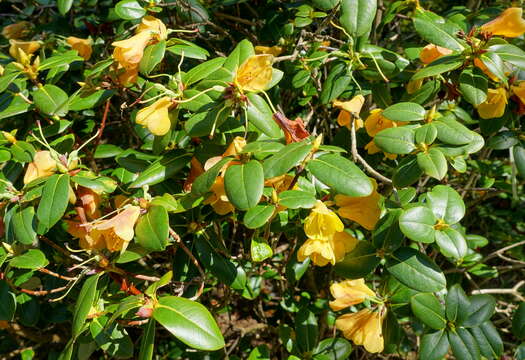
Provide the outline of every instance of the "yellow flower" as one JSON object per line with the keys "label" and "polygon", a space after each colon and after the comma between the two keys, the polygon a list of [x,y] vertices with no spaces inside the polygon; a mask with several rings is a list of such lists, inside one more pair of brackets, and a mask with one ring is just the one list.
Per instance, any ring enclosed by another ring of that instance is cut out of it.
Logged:
{"label": "yellow flower", "polygon": [[366,298],[375,296],[375,294],[365,283],[364,279],[351,280],[346,280],[339,283],[331,284],[330,291],[335,300],[330,301],[329,305],[333,311],[338,311],[353,305],[362,303]]}
{"label": "yellow flower", "polygon": [[10,43],[9,54],[19,62],[21,62],[21,57],[20,50],[26,55],[30,55],[34,53],[39,50],[41,45],[38,41],[26,41],[10,40],[9,43]]}
{"label": "yellow flower", "polygon": [[[382,151],[375,143],[374,140],[372,140],[366,145],[365,146],[365,150],[367,150],[368,154],[372,155],[378,153]],[[393,160],[397,158],[397,154],[393,154],[384,152],[383,153],[387,159]]]}
{"label": "yellow flower", "polygon": [[144,50],[150,41],[152,36],[150,31],[143,31],[145,32],[140,32],[128,39],[119,41],[112,43],[115,48],[113,54],[113,58],[124,68],[128,69],[137,67],[141,60],[142,59]]}
{"label": "yellow flower", "polygon": [[256,46],[255,49],[255,53],[258,54],[269,54],[274,56],[278,56],[283,52],[283,48],[279,46],[274,46],[270,47],[264,46]]}
{"label": "yellow flower", "polygon": [[233,211],[234,209],[233,205],[229,201],[226,195],[224,185],[224,180],[222,176],[218,176],[215,181],[211,188],[211,192],[214,193],[204,201],[204,204],[210,204],[216,213],[220,215],[224,215],[229,213]]}
{"label": "yellow flower", "polygon": [[325,204],[318,199],[315,205],[306,219],[304,225],[304,231],[309,239],[328,240],[332,238],[335,233],[344,231],[344,225],[337,215],[333,211],[329,210]]}
{"label": "yellow flower", "polygon": [[488,92],[486,101],[480,104],[477,109],[480,117],[484,119],[496,118],[500,117],[504,114],[507,101],[507,94],[506,90],[502,87],[495,89],[488,89]]}
{"label": "yellow flower", "polygon": [[241,153],[243,149],[246,145],[246,141],[244,137],[236,136],[223,154],[222,157],[232,156],[236,156]]}
{"label": "yellow flower", "polygon": [[259,55],[254,55],[248,58],[238,69],[235,76],[234,83],[241,91],[252,92],[257,92],[266,89],[272,79],[273,71],[272,65],[273,61],[273,56],[268,54],[263,54]]}
{"label": "yellow flower", "polygon": [[165,24],[161,20],[156,18],[152,16],[146,16],[142,18],[142,22],[138,27],[136,31],[138,33],[146,31],[152,32],[153,37],[160,41],[167,39],[167,30]]}
{"label": "yellow flower", "polygon": [[129,243],[134,238],[134,227],[140,214],[140,206],[129,206],[122,212],[110,219],[101,221],[92,226],[89,232],[90,243],[94,245],[99,245],[103,241],[107,249],[112,252],[117,251],[124,252]]}
{"label": "yellow flower", "polygon": [[423,48],[419,55],[420,59],[424,64],[428,64],[436,60],[441,57],[448,55],[450,55],[453,51],[447,48],[441,47],[433,44],[429,44]]}
{"label": "yellow flower", "polygon": [[525,81],[521,81],[517,83],[515,84],[517,85],[512,85],[511,88],[512,93],[519,98],[522,104],[525,104]]}
{"label": "yellow flower", "polygon": [[91,57],[92,53],[92,40],[88,38],[89,39],[83,39],[71,36],[67,38],[66,37],[66,41],[72,48],[72,49],[76,50],[80,56],[84,58],[87,61]]}
{"label": "yellow flower", "polygon": [[367,132],[370,137],[374,137],[376,134],[385,129],[397,126],[397,124],[382,115],[382,109],[375,109],[370,112],[370,114],[365,121],[365,128]]}
{"label": "yellow flower", "polygon": [[19,39],[24,37],[29,31],[29,29],[31,25],[31,23],[27,21],[23,21],[16,23],[5,26],[2,30],[2,34],[5,38],[10,39]]}
{"label": "yellow flower", "polygon": [[386,312],[382,310],[373,312],[369,309],[364,309],[354,313],[346,314],[339,317],[336,321],[336,327],[343,332],[344,337],[352,341],[357,345],[363,345],[368,352],[373,353],[377,353],[383,351],[384,347],[384,339],[382,333],[382,323]]}
{"label": "yellow flower", "polygon": [[371,179],[374,186],[373,192],[368,196],[362,197],[351,197],[343,195],[336,195],[335,199],[337,207],[339,206],[338,214],[342,217],[356,222],[368,230],[372,230],[378,221],[381,213],[381,210],[379,206],[380,196],[377,190],[377,184],[375,180]]}
{"label": "yellow flower", "polygon": [[345,254],[353,250],[357,243],[357,239],[344,231],[342,231],[334,234],[326,240],[314,238],[310,238],[302,245],[297,254],[298,260],[303,262],[308,256],[316,266],[324,266],[330,263],[333,265],[337,262],[341,261],[344,258]]}
{"label": "yellow flower", "polygon": [[55,160],[51,157],[51,153],[45,149],[45,151],[37,151],[33,157],[33,162],[29,163],[24,178],[24,184],[27,184],[34,180],[42,177],[46,177],[54,174],[57,170],[57,164]]}
{"label": "yellow flower", "polygon": [[[335,100],[333,106],[341,109],[337,121],[340,126],[345,126],[351,129],[351,119],[353,118],[353,114],[357,114],[358,116],[366,99],[360,94],[355,96],[349,101],[341,101]],[[360,118],[356,120],[355,126],[356,130],[357,130],[363,127],[363,122]]]}
{"label": "yellow flower", "polygon": [[497,17],[491,21],[481,26],[481,31],[494,35],[498,35],[508,37],[516,37],[520,36],[525,33],[525,22],[522,17],[523,9],[520,7],[512,7],[514,8],[509,8],[504,11]]}
{"label": "yellow flower", "polygon": [[[279,176],[275,177],[265,180],[264,185],[266,187],[273,187],[277,193],[288,190],[294,178],[295,177],[290,175],[286,174]],[[296,187],[295,185],[294,188]]]}
{"label": "yellow flower", "polygon": [[136,116],[136,123],[143,126],[147,127],[149,131],[153,134],[157,136],[161,136],[166,134],[170,130],[171,124],[168,109],[172,105],[172,101],[170,97],[162,97],[151,105],[139,110]]}

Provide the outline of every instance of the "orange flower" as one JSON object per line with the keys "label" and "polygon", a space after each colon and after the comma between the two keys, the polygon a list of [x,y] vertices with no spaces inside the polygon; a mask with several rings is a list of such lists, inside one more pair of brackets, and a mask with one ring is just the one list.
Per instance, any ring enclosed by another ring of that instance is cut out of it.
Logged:
{"label": "orange flower", "polygon": [[500,117],[504,114],[507,101],[507,93],[505,88],[501,87],[496,89],[488,89],[488,92],[486,101],[480,104],[477,109],[480,117],[484,119],[496,118]]}
{"label": "orange flower", "polygon": [[31,23],[27,21],[22,21],[17,23],[16,23],[5,26],[2,30],[2,34],[5,38],[10,39],[18,39],[22,38],[27,35],[31,26]]}
{"label": "orange flower", "polygon": [[46,177],[54,174],[57,170],[57,164],[55,160],[51,157],[51,153],[46,150],[44,151],[38,151],[33,157],[33,162],[29,163],[24,178],[24,184],[27,184],[34,180],[42,177]]}
{"label": "orange flower", "polygon": [[86,62],[91,57],[92,53],[92,40],[90,39],[83,39],[71,36],[67,38],[66,37],[66,42],[75,50],[78,52],[79,56],[83,57]]}
{"label": "orange flower", "polygon": [[525,33],[525,21],[522,17],[523,9],[520,7],[512,7],[514,8],[509,8],[504,11],[497,17],[491,21],[481,26],[481,31],[495,35],[503,36],[508,37],[516,37],[520,36]]}
{"label": "orange flower", "polygon": [[129,206],[123,211],[109,220],[104,220],[92,225],[89,232],[90,244],[99,244],[103,241],[107,249],[112,252],[117,251],[124,252],[129,243],[134,238],[134,227],[140,214],[140,206]]}
{"label": "orange flower", "polygon": [[288,190],[294,178],[293,176],[287,174],[275,177],[265,180],[264,185],[266,187],[273,187],[277,193]]}
{"label": "orange flower", "polygon": [[511,86],[511,90],[513,94],[517,97],[518,97],[522,104],[525,104],[525,81],[520,81]]}
{"label": "orange flower", "polygon": [[362,197],[351,197],[343,195],[336,195],[335,199],[337,207],[339,206],[338,214],[342,217],[356,222],[368,230],[373,230],[380,217],[381,211],[379,206],[380,196],[377,190],[377,184],[375,180],[371,179],[373,183],[374,189],[372,193],[368,196]]}
{"label": "orange flower", "polygon": [[[372,155],[378,153],[382,151],[375,143],[374,140],[372,140],[366,145],[365,146],[365,150],[367,150],[368,154]],[[396,159],[397,158],[397,154],[394,154],[383,152],[384,156],[389,159],[392,160]]]}
{"label": "orange flower", "polygon": [[77,190],[77,194],[87,219],[92,220],[99,218],[101,215],[99,207],[100,207],[101,199],[100,195],[91,189],[81,186],[79,186]]}
{"label": "orange flower", "polygon": [[161,20],[149,15],[144,17],[143,16],[141,23],[138,27],[136,31],[138,33],[147,31],[151,33],[151,37],[159,41],[165,40],[167,37],[167,29],[165,25]]}
{"label": "orange flower", "polygon": [[397,125],[396,123],[390,120],[382,115],[382,109],[375,109],[371,110],[370,114],[365,121],[364,125],[367,132],[370,137],[374,137],[378,133],[383,130],[387,128],[396,127]]}
{"label": "orange flower", "polygon": [[336,319],[336,327],[343,332],[344,337],[352,341],[357,345],[363,345],[368,352],[373,353],[377,353],[383,351],[384,347],[384,339],[382,333],[382,323],[386,312],[382,309],[378,311],[372,311],[369,309],[364,309],[354,313],[345,314]]}
{"label": "orange flower", "polygon": [[[365,99],[361,94],[354,96],[350,101],[339,101],[337,100],[333,102],[334,107],[340,108],[341,110],[337,119],[338,124],[341,126],[345,126],[351,129],[351,121],[355,113],[358,117],[364,103]],[[356,131],[357,130],[363,127],[363,123],[362,119],[358,118],[355,124]]]}
{"label": "orange flower", "polygon": [[192,157],[190,164],[190,171],[188,176],[183,186],[184,191],[188,192],[191,191],[192,185],[196,178],[200,175],[205,172],[205,171],[202,165],[198,160],[196,157]]}
{"label": "orange flower", "polygon": [[127,69],[134,68],[138,66],[143,56],[143,53],[145,48],[151,40],[151,32],[147,31],[143,31],[145,32],[140,32],[128,39],[119,41],[112,43],[115,48],[113,53],[113,57],[123,68]]}
{"label": "orange flower", "polygon": [[157,136],[163,136],[171,129],[171,121],[169,117],[169,109],[173,103],[171,98],[166,96],[156,101],[151,105],[139,110],[136,116],[136,123],[145,126],[153,134]]}
{"label": "orange flower", "polygon": [[441,57],[452,54],[453,51],[447,48],[441,47],[433,44],[429,44],[423,48],[419,55],[420,59],[424,64],[428,64],[436,60]]}
{"label": "orange flower", "polygon": [[350,306],[362,303],[366,298],[375,296],[375,294],[365,283],[364,279],[351,280],[347,280],[337,283],[331,284],[330,291],[335,300],[329,302],[330,307],[335,311],[339,311]]}
{"label": "orange flower", "polygon": [[222,155],[222,157],[235,156],[239,155],[241,153],[243,149],[246,145],[246,141],[243,137],[237,136],[236,136],[229,145],[228,147]]}

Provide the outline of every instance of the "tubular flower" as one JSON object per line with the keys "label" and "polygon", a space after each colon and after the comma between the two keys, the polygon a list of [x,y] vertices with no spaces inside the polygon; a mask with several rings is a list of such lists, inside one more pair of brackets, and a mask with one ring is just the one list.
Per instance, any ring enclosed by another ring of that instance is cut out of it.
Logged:
{"label": "tubular flower", "polygon": [[506,90],[502,87],[495,89],[488,89],[488,94],[487,98],[485,102],[480,104],[477,109],[480,117],[484,119],[496,118],[500,117],[504,114],[507,101],[507,94]]}
{"label": "tubular flower", "polygon": [[57,164],[55,160],[51,157],[51,153],[45,149],[45,151],[37,151],[33,158],[33,162],[29,163],[26,172],[24,176],[24,184],[27,184],[34,180],[42,177],[46,177],[54,174],[57,170]]}
{"label": "tubular flower", "polygon": [[328,240],[332,238],[335,233],[344,231],[344,225],[337,215],[332,211],[328,209],[326,205],[318,199],[315,205],[305,221],[304,228],[307,237],[311,239],[324,240]]}
{"label": "tubular flower", "polygon": [[302,245],[297,254],[298,260],[303,262],[308,256],[316,266],[324,266],[329,263],[333,265],[337,262],[341,261],[344,258],[345,254],[353,250],[357,243],[357,239],[344,231],[335,233],[331,238],[326,240],[314,239],[309,239]]}
{"label": "tubular flower", "polygon": [[245,60],[240,66],[237,71],[234,80],[235,85],[243,92],[258,92],[264,90],[268,86],[272,79],[273,73],[272,62],[273,64],[273,56],[268,54],[262,54],[260,55],[254,55]]}
{"label": "tubular flower", "polygon": [[124,69],[129,69],[137,67],[143,57],[143,53],[145,48],[151,40],[151,34],[148,30],[143,32],[140,32],[128,39],[119,41],[112,43],[115,48],[113,53],[113,57]]}
{"label": "tubular flower", "polygon": [[190,162],[190,171],[188,176],[183,186],[184,191],[188,191],[187,192],[191,191],[192,185],[196,178],[200,175],[205,172],[205,171],[202,165],[196,157],[192,157],[192,158]]}
{"label": "tubular flower", "polygon": [[10,43],[9,54],[19,62],[21,62],[22,55],[20,53],[21,50],[25,55],[30,55],[34,53],[39,50],[41,45],[38,41],[26,41],[10,40],[9,43]]}
{"label": "tubular flower", "polygon": [[85,61],[89,60],[92,54],[92,40],[88,38],[89,39],[83,39],[71,36],[67,38],[66,37],[66,41],[72,48],[72,49],[77,51],[80,57],[81,56]]}
{"label": "tubular flower", "polygon": [[134,238],[134,227],[140,214],[140,206],[129,206],[122,212],[110,219],[101,221],[92,226],[87,237],[89,237],[93,245],[99,244],[103,241],[107,249],[112,252],[117,251],[124,252],[129,243]]}
{"label": "tubular flower", "polygon": [[335,199],[337,207],[339,206],[338,214],[342,217],[356,222],[368,230],[373,230],[380,217],[381,211],[379,206],[380,196],[377,190],[377,183],[372,179],[374,189],[370,195],[363,197],[351,197],[343,195],[336,195]]}
{"label": "tubular flower", "polygon": [[224,185],[224,180],[222,176],[216,177],[216,179],[210,190],[213,194],[204,201],[204,204],[210,204],[216,213],[220,215],[225,215],[233,211],[234,209],[233,205],[229,201],[226,195]]}
{"label": "tubular flower", "polygon": [[433,44],[429,44],[424,47],[420,53],[419,57],[420,59],[424,64],[428,64],[440,58],[441,57],[452,54],[453,51],[447,48],[441,47]]}
{"label": "tubular flower", "polygon": [[22,21],[17,23],[16,23],[5,26],[2,30],[2,34],[5,38],[10,39],[18,39],[22,38],[28,34],[31,24],[30,22],[26,21]]}
{"label": "tubular flower", "polygon": [[138,27],[136,32],[138,33],[146,31],[152,32],[152,37],[160,41],[167,39],[167,29],[165,25],[161,20],[156,18],[152,16],[145,16],[142,20]]}
{"label": "tubular flower", "polygon": [[171,125],[168,109],[172,105],[172,101],[170,97],[162,97],[151,105],[139,110],[136,116],[136,123],[147,127],[149,131],[153,134],[157,136],[162,136],[166,134],[170,129]]}
{"label": "tubular flower", "polygon": [[362,303],[368,297],[375,296],[375,293],[365,284],[364,279],[351,280],[346,280],[339,283],[331,284],[330,291],[335,300],[329,302],[329,304],[332,310],[339,311],[350,306]]}
{"label": "tubular flower", "polygon": [[255,53],[258,54],[269,54],[274,56],[278,56],[283,52],[283,48],[279,46],[274,46],[270,47],[264,46],[256,46],[255,49]]}
{"label": "tubular flower", "polygon": [[363,345],[368,352],[373,353],[377,353],[383,351],[384,347],[384,339],[382,333],[382,323],[386,312],[382,310],[375,312],[369,309],[364,309],[355,313],[345,314],[339,317],[336,321],[336,327],[343,332],[344,337],[352,341],[357,345]]}
{"label": "tubular flower", "polygon": [[[345,126],[351,129],[351,121],[354,117],[353,114],[359,114],[365,101],[365,99],[361,94],[354,96],[351,100],[343,102],[337,100],[333,102],[334,107],[340,108],[341,110],[337,119],[338,124],[341,126]],[[355,129],[357,130],[363,127],[363,123],[362,119],[358,118],[355,122]]]}
{"label": "tubular flower", "polygon": [[497,17],[491,21],[486,23],[480,27],[481,31],[495,35],[503,36],[508,37],[516,37],[520,36],[525,33],[525,21],[522,17],[523,9],[520,7],[513,7],[505,10]]}

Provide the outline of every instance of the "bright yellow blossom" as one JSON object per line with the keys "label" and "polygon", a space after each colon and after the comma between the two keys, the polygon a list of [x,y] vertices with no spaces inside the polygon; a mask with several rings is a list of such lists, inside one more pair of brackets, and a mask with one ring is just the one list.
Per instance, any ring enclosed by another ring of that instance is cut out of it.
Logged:
{"label": "bright yellow blossom", "polygon": [[511,86],[511,90],[513,94],[519,98],[522,104],[525,104],[525,81],[520,81]]}
{"label": "bright yellow blossom", "polygon": [[357,239],[356,239],[345,231],[335,233],[330,238],[325,240],[309,238],[301,247],[297,254],[298,261],[303,261],[309,257],[314,264],[318,266],[324,266],[329,263],[333,265],[344,258],[345,254],[353,250],[357,243]]}
{"label": "bright yellow blossom", "polygon": [[329,303],[332,310],[339,311],[353,305],[362,303],[366,298],[375,296],[375,294],[365,283],[364,279],[351,280],[345,280],[341,282],[332,284],[330,288],[330,292],[335,299]]}
{"label": "bright yellow blossom", "polygon": [[140,214],[140,206],[129,206],[122,212],[110,219],[101,221],[92,226],[88,236],[92,244],[99,244],[103,241],[107,249],[112,252],[117,251],[124,252],[129,243],[134,238],[134,227]]}
{"label": "bright yellow blossom", "polygon": [[357,345],[363,345],[368,352],[373,353],[377,353],[383,351],[384,347],[384,339],[382,333],[382,323],[386,312],[382,310],[375,311],[366,308],[355,313],[344,314],[336,320],[336,327],[343,332],[344,337],[352,341]]}
{"label": "bright yellow blossom", "polygon": [[340,216],[356,222],[368,230],[373,230],[380,217],[381,211],[379,206],[380,196],[377,190],[377,185],[376,181],[372,179],[374,190],[370,195],[362,197],[352,197],[340,194],[335,196],[336,205],[340,207],[338,213]]}
{"label": "bright yellow blossom", "polygon": [[22,52],[28,56],[34,53],[40,49],[40,42],[36,41],[26,41],[10,40],[9,43],[10,43],[9,54],[19,62],[23,62],[21,60],[23,56],[20,52]]}
{"label": "bright yellow blossom", "polygon": [[66,37],[66,41],[72,48],[72,49],[77,51],[79,55],[87,61],[91,57],[92,53],[92,40],[88,38],[89,39],[84,39],[71,36],[67,38]]}
{"label": "bright yellow blossom", "polygon": [[500,117],[504,114],[507,101],[507,93],[505,88],[501,87],[496,89],[488,89],[488,92],[486,101],[480,104],[477,109],[480,117],[484,119],[496,118]]}
{"label": "bright yellow blossom", "polygon": [[51,153],[45,149],[45,151],[37,151],[33,157],[33,161],[28,164],[28,167],[24,176],[24,184],[30,183],[32,181],[36,179],[49,176],[54,174],[57,170],[57,164],[55,160],[51,157]]}
{"label": "bright yellow blossom", "polygon": [[170,97],[162,97],[151,105],[139,110],[136,116],[136,123],[143,126],[147,127],[149,131],[153,134],[157,136],[161,136],[166,134],[170,130],[171,124],[168,109],[172,105],[172,101]]}
{"label": "bright yellow blossom", "polygon": [[139,33],[147,31],[151,32],[152,37],[160,41],[167,39],[167,29],[165,25],[161,20],[149,15],[143,18],[136,31],[136,33]]}
{"label": "bright yellow blossom", "polygon": [[234,81],[235,85],[244,92],[258,92],[266,89],[272,79],[273,73],[272,62],[273,64],[273,56],[268,54],[262,54],[260,55],[254,55],[250,57],[242,64],[241,64],[236,73]]}
{"label": "bright yellow blossom", "polygon": [[420,53],[419,57],[421,61],[425,64],[428,64],[440,58],[441,57],[452,54],[453,51],[447,48],[442,47],[434,44],[429,44],[424,47]]}
{"label": "bright yellow blossom", "polygon": [[306,219],[304,225],[305,232],[308,238],[322,240],[329,240],[335,233],[344,231],[344,225],[337,215],[332,211],[321,201],[318,199],[315,205]]}
{"label": "bright yellow blossom", "polygon": [[[339,101],[337,100],[333,102],[334,107],[340,108],[341,110],[337,119],[339,125],[348,127],[350,130],[351,126],[351,121],[353,117],[353,113],[359,115],[359,114],[366,99],[360,94],[355,96],[349,101]],[[363,127],[363,120],[359,118],[355,122],[355,129],[357,130]]]}
{"label": "bright yellow blossom", "polygon": [[206,204],[210,204],[213,208],[216,213],[220,215],[225,215],[235,210],[226,195],[224,185],[224,180],[222,176],[218,176],[215,181],[210,190],[213,194],[209,197],[202,203]]}
{"label": "bright yellow blossom", "polygon": [[522,18],[523,10],[521,7],[512,7],[514,8],[509,8],[504,11],[497,17],[491,21],[481,26],[481,31],[495,35],[503,36],[508,37],[516,37],[520,36],[525,33],[525,20]]}

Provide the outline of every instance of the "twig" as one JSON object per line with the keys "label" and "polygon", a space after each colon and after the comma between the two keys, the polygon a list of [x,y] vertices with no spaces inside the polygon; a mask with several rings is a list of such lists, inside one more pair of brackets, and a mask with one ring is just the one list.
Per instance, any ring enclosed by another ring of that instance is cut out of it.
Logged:
{"label": "twig", "polygon": [[508,289],[484,289],[474,290],[473,289],[472,294],[510,294],[514,296],[520,301],[525,301],[525,299],[518,290],[521,287],[525,284],[525,280],[523,280],[519,282],[512,288]]}
{"label": "twig", "polygon": [[251,26],[257,26],[257,24],[251,21],[235,16],[219,12],[215,12],[214,15],[219,18],[221,18],[231,20],[245,24]]}
{"label": "twig", "polygon": [[59,274],[52,271],[44,268],[39,268],[38,271],[58,278],[64,280],[69,281],[73,281],[77,279],[76,277],[70,277]]}
{"label": "twig", "polygon": [[97,147],[99,143],[103,133],[104,129],[106,125],[106,122],[108,115],[110,107],[110,100],[109,98],[106,102],[104,111],[101,124],[99,129],[97,138],[95,140],[94,144],[93,144],[95,148]]}
{"label": "twig", "polygon": [[488,260],[501,254],[513,248],[520,246],[525,245],[525,240],[521,240],[523,241],[518,242],[503,248],[497,250],[488,255],[483,259],[479,262],[481,263],[485,263]]}

